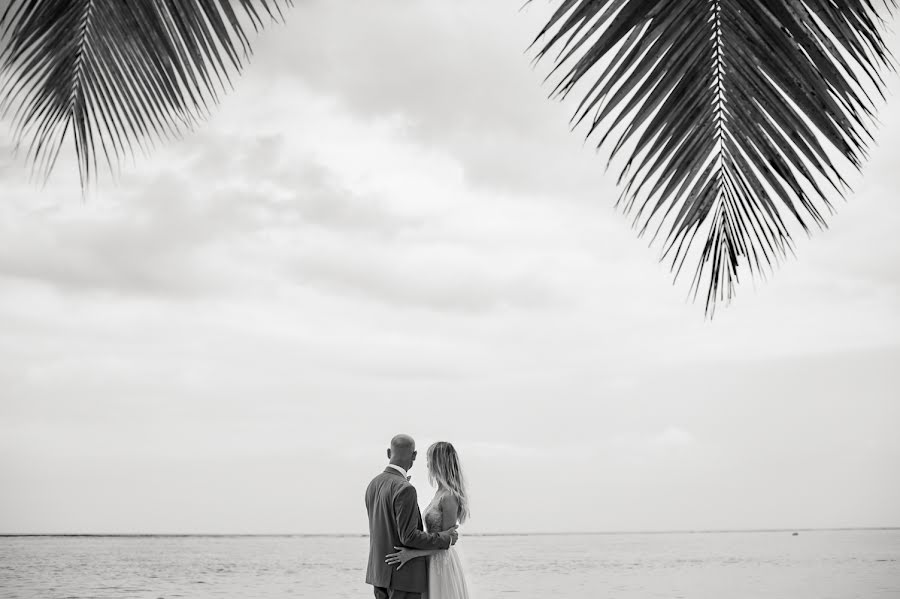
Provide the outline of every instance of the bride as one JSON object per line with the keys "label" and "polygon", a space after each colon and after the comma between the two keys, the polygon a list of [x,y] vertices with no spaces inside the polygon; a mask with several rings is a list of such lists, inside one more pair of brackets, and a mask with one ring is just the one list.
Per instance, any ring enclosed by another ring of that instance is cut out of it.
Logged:
{"label": "bride", "polygon": [[[449,530],[466,521],[469,515],[469,503],[457,452],[450,442],[436,442],[429,447],[426,454],[429,483],[436,488],[435,495],[424,512],[423,519],[428,533],[434,533]],[[470,599],[461,563],[455,547],[451,546],[448,550],[420,550],[398,547],[394,547],[397,551],[386,556],[386,564],[397,564],[399,570],[410,559],[426,557],[428,561],[428,592],[422,595],[422,599]]]}

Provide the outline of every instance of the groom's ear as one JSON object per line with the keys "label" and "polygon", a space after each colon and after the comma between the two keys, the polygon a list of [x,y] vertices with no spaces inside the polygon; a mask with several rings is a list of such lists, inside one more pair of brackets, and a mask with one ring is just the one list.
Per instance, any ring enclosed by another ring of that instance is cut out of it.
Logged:
{"label": "groom's ear", "polygon": [[392,453],[390,448],[388,448],[386,454],[387,452],[387,456],[388,460],[390,460],[392,456]]}
{"label": "groom's ear", "polygon": [[417,456],[417,451],[413,451],[412,456],[414,462]]}

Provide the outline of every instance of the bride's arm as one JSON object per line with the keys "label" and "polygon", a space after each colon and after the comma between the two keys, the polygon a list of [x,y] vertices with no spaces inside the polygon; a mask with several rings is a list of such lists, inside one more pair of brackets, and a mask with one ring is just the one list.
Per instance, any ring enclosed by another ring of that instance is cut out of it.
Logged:
{"label": "bride's arm", "polygon": [[448,530],[457,526],[457,524],[459,513],[459,504],[457,499],[452,494],[448,493],[441,497],[440,502],[442,517],[442,530]]}
{"label": "bride's arm", "polygon": [[403,567],[404,564],[412,559],[430,556],[447,550],[423,550],[400,547],[393,547],[397,552],[386,555],[385,563],[392,565],[397,565],[398,570]]}

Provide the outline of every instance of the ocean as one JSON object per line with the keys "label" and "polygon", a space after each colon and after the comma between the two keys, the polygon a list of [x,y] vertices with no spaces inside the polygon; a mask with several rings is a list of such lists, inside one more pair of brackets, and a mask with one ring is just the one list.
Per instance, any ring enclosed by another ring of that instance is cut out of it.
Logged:
{"label": "ocean", "polygon": [[[665,533],[568,535],[462,536],[458,547],[465,564],[473,599],[603,598],[632,599],[895,599],[900,598],[900,529],[779,532]],[[0,538],[0,597],[54,599],[205,598],[367,598],[373,596],[363,577],[369,540],[360,536],[37,536]]]}

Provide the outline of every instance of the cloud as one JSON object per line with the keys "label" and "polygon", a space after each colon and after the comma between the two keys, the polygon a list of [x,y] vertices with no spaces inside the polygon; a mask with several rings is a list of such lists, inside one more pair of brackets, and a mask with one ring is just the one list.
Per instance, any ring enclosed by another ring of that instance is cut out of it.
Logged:
{"label": "cloud", "polygon": [[482,458],[508,458],[533,460],[548,456],[546,452],[537,447],[498,442],[475,441],[459,443],[460,448],[465,448],[466,454],[474,459]]}
{"label": "cloud", "polygon": [[324,252],[320,246],[316,252],[299,258],[296,263],[296,279],[304,284],[320,285],[339,293],[382,301],[395,306],[420,307],[448,311],[479,312],[507,307],[538,308],[554,303],[551,293],[537,278],[537,273],[507,273],[502,270],[485,266],[481,256],[470,254],[458,247],[399,247],[393,248],[368,248],[362,252],[357,248],[333,247],[334,253]]}
{"label": "cloud", "polygon": [[694,443],[695,439],[690,433],[682,429],[675,427],[670,427],[651,439],[651,444],[665,448],[674,447],[683,447]]}
{"label": "cloud", "polygon": [[[616,195],[604,180],[602,162],[590,152],[583,151],[580,135],[570,135],[568,122],[574,105],[548,101],[551,86],[540,83],[551,67],[549,61],[534,69],[530,63],[535,53],[525,51],[553,8],[532,3],[523,10],[521,1],[485,2],[462,0],[449,9],[437,0],[412,3],[399,1],[354,7],[355,19],[348,21],[342,5],[322,0],[300,4],[289,15],[289,26],[272,29],[259,39],[249,77],[259,80],[282,77],[298,78],[310,86],[341,98],[351,112],[364,117],[399,113],[408,121],[409,133],[426,146],[442,148],[462,163],[466,179],[474,185],[504,190],[548,193],[565,202],[577,197],[611,207]],[[343,31],[338,41],[332,32]]]}
{"label": "cloud", "polygon": [[612,435],[607,439],[607,445],[613,452],[621,454],[643,454],[647,453],[660,454],[670,451],[691,446],[696,442],[694,435],[680,427],[668,426],[661,431],[653,433],[641,432],[619,432]]}
{"label": "cloud", "polygon": [[78,290],[109,290],[141,293],[165,290],[182,293],[198,292],[214,285],[215,281],[204,275],[202,249],[217,232],[218,223],[195,221],[198,213],[178,199],[187,182],[173,174],[144,182],[151,192],[135,198],[133,189],[127,205],[97,204],[91,207],[58,205],[40,210],[20,209],[13,220],[7,211],[2,233],[6,241],[5,251],[0,254],[0,272],[3,276],[45,282],[57,287]]}
{"label": "cloud", "polygon": [[[348,294],[394,304],[444,310],[481,311],[506,306],[539,307],[553,301],[553,290],[537,276],[540,265],[523,263],[521,254],[513,255],[504,240],[510,233],[506,220],[483,218],[480,226],[470,227],[472,210],[478,200],[457,176],[452,160],[407,140],[396,122],[370,122],[335,111],[330,102],[291,87],[306,96],[309,113],[303,122],[314,123],[333,139],[327,145],[270,132],[263,120],[261,131],[242,132],[213,126],[211,130],[162,152],[156,169],[145,166],[125,176],[115,191],[118,201],[92,196],[87,205],[53,201],[33,209],[23,200],[6,206],[3,233],[8,245],[0,257],[1,276],[47,283],[60,289],[182,295],[232,293],[262,277],[339,294]],[[350,159],[345,149],[353,144],[368,148],[380,158],[373,161]],[[457,208],[442,222],[434,213]],[[503,261],[484,260],[492,253]]]}

